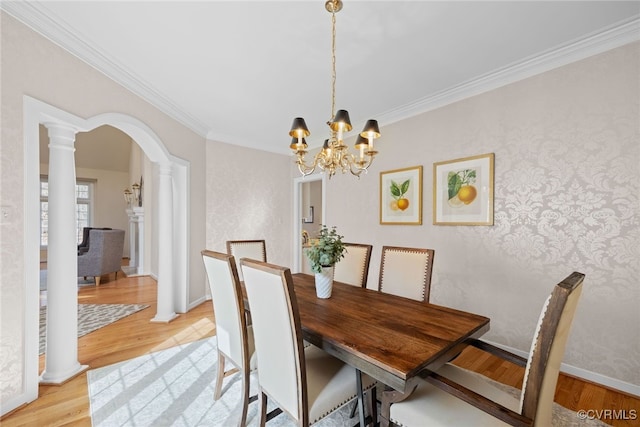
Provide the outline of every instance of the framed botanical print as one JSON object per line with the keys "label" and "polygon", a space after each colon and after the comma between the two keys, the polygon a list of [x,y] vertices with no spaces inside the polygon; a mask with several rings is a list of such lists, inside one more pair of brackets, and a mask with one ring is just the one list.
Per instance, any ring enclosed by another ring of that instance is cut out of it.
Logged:
{"label": "framed botanical print", "polygon": [[494,189],[494,153],[486,154],[434,163],[433,170],[433,225],[493,225]]}
{"label": "framed botanical print", "polygon": [[418,166],[408,168],[393,170],[380,173],[380,224],[393,224],[416,225],[422,224],[422,166]]}

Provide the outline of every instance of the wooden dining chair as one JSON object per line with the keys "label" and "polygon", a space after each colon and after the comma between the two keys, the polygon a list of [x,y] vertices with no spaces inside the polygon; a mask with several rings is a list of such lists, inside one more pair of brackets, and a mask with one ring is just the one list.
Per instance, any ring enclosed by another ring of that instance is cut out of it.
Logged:
{"label": "wooden dining chair", "polygon": [[433,249],[410,248],[404,247],[383,246],[382,252],[378,291],[383,292],[416,300],[428,302],[429,300],[434,253]]}
{"label": "wooden dining chair", "polygon": [[265,262],[267,261],[266,246],[265,240],[230,240],[226,241],[227,253],[234,256],[240,280],[242,281],[243,277],[240,265],[240,259],[244,257]]}
{"label": "wooden dining chair", "polygon": [[334,267],[334,280],[351,285],[366,288],[370,261],[372,249],[372,245],[352,243],[344,243],[345,249],[344,256]]}
{"label": "wooden dining chair", "polygon": [[[257,374],[259,382],[260,410],[260,426],[265,426],[267,399],[271,400],[301,426],[308,426],[329,415],[354,399],[358,394],[355,369],[313,345],[304,347],[298,306],[290,269],[244,258],[240,261],[245,279],[245,286],[253,322],[258,367]],[[363,374],[363,389],[373,388],[374,380]],[[375,421],[376,407],[372,404],[372,414]]]}
{"label": "wooden dining chair", "polygon": [[523,367],[526,366],[520,400],[497,388],[476,374],[449,363],[432,373],[427,372],[413,393],[406,399],[391,391],[383,393],[381,413],[381,418],[403,426],[500,425],[508,424],[516,426],[552,426],[552,407],[560,367],[570,329],[581,292],[584,277],[582,273],[574,272],[555,286],[543,307],[534,335],[528,360],[478,340],[471,340],[469,344]]}
{"label": "wooden dining chair", "polygon": [[[207,250],[201,252],[203,259],[212,297],[217,342],[218,366],[214,396],[214,400],[218,400],[222,394],[222,387],[224,378],[237,372],[241,375],[242,387],[241,400],[241,413],[238,422],[239,426],[245,426],[249,399],[250,373],[255,368],[253,331],[251,326],[247,325],[242,291],[236,267],[236,263],[233,256]],[[226,360],[232,365],[231,369],[225,370]]]}

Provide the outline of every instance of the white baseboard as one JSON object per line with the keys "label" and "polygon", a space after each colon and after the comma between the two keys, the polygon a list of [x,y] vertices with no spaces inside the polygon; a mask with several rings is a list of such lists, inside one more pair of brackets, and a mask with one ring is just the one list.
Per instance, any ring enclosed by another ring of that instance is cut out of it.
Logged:
{"label": "white baseboard", "polygon": [[[636,396],[640,396],[640,386],[617,379],[576,367],[563,363],[562,362],[560,369],[562,372],[575,377],[613,389],[617,390]],[[518,355],[524,358],[528,358],[529,354],[523,351],[507,346],[487,340],[483,340],[488,343],[505,350]]]}
{"label": "white baseboard", "polygon": [[187,311],[191,311],[194,308],[206,301],[207,301],[206,295],[202,297],[189,304],[187,308]]}
{"label": "white baseboard", "polygon": [[38,398],[37,394],[34,396],[29,396],[28,393],[23,393],[18,395],[4,399],[0,404],[0,416],[3,416],[33,401]]}

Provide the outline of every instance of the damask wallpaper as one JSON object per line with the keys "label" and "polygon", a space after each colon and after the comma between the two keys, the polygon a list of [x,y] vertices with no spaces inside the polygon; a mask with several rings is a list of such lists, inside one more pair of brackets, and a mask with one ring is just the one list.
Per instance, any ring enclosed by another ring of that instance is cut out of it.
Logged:
{"label": "damask wallpaper", "polygon": [[226,240],[266,239],[267,261],[281,265],[291,265],[292,180],[289,157],[245,148],[217,142],[208,141],[206,149],[207,174],[206,229],[206,248],[226,253]]}
{"label": "damask wallpaper", "polygon": [[[380,152],[370,172],[358,182],[348,177],[334,177],[328,189],[327,216],[331,225],[336,225],[350,241],[374,244],[368,284],[377,285],[381,245],[435,248],[431,301],[490,316],[492,329],[484,338],[528,353],[540,309],[553,286],[573,271],[586,273],[586,283],[563,361],[572,367],[633,385],[631,389],[640,391],[640,285],[640,171],[640,44],[634,43],[503,87],[385,127],[377,145]],[[433,162],[495,152],[495,226],[432,226]],[[383,226],[378,223],[378,172],[419,165],[423,165],[423,226]],[[348,219],[342,207],[350,206]]]}

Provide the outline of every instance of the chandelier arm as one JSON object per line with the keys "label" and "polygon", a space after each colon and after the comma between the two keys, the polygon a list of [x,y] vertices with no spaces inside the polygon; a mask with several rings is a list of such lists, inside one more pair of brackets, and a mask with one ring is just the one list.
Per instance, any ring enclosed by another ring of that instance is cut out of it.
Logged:
{"label": "chandelier arm", "polygon": [[304,176],[306,176],[314,172],[316,167],[316,163],[315,162],[311,165],[307,165],[304,161],[304,153],[300,155],[299,154],[296,162],[298,166],[298,168],[300,172]]}
{"label": "chandelier arm", "polygon": [[339,160],[339,162],[340,166],[343,172],[345,172],[350,169],[355,163],[355,158],[352,154],[346,153],[341,156]]}
{"label": "chandelier arm", "polygon": [[362,172],[366,172],[366,168],[363,168],[359,166],[358,162],[356,162],[354,157],[352,154],[351,158],[352,156],[351,162],[349,162],[348,169],[351,174],[359,178],[362,173]]}
{"label": "chandelier arm", "polygon": [[374,158],[374,156],[366,156],[363,164],[360,168],[364,170],[368,170],[372,163]]}
{"label": "chandelier arm", "polygon": [[302,165],[298,164],[298,168],[300,172],[303,176],[307,176],[313,173],[315,169],[315,167],[314,167],[310,169],[303,169]]}
{"label": "chandelier arm", "polygon": [[351,174],[359,178],[362,173],[362,172],[366,172],[366,169],[358,169],[356,173],[351,167],[349,170]]}

